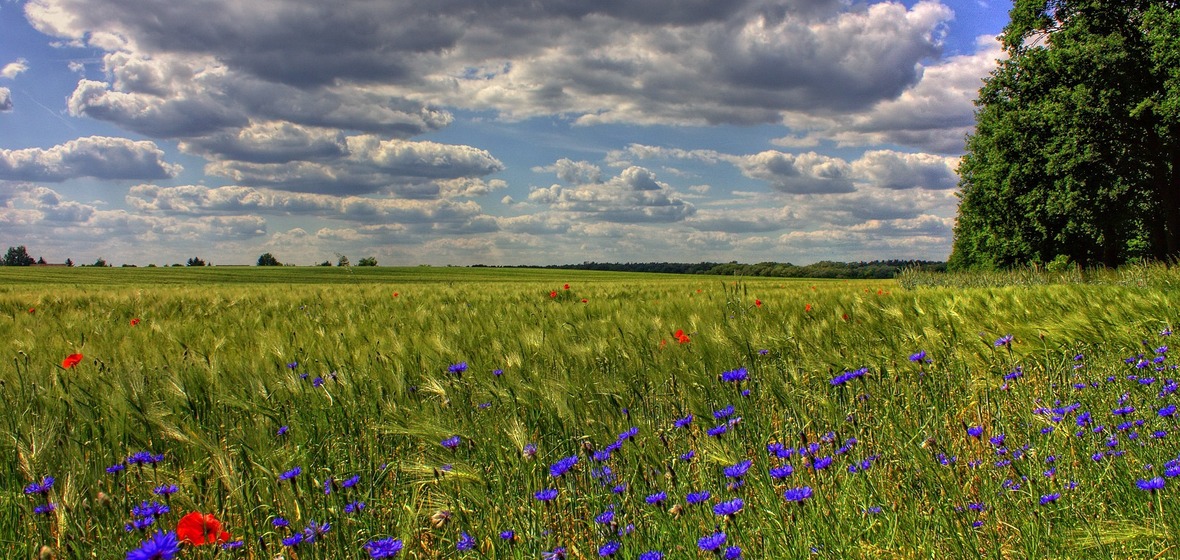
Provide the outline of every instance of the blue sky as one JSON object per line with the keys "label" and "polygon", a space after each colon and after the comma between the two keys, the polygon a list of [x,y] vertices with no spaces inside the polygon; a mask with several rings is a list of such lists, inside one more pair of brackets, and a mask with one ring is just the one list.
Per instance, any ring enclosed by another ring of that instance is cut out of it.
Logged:
{"label": "blue sky", "polygon": [[373,255],[384,265],[555,264],[589,261],[775,261],[805,264],[821,260],[946,259],[957,206],[954,169],[972,123],[972,99],[1001,54],[994,37],[1006,23],[1011,2],[972,0],[860,2],[841,0],[556,0],[538,3],[519,0],[339,1],[0,0],[0,246],[24,245],[50,262],[175,263],[196,255],[218,264],[250,264],[266,251],[294,265]]}

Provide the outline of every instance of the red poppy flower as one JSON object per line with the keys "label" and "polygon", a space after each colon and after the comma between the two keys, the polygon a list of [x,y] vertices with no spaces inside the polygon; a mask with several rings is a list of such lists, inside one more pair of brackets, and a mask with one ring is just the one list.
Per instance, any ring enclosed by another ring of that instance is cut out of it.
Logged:
{"label": "red poppy flower", "polygon": [[74,367],[84,359],[83,355],[79,353],[75,353],[68,356],[62,360],[61,366],[66,369]]}
{"label": "red poppy flower", "polygon": [[567,282],[563,287],[564,290],[570,290],[570,286]]}
{"label": "red poppy flower", "polygon": [[130,326],[134,326],[138,325],[141,321],[139,318],[132,318],[130,321]]}
{"label": "red poppy flower", "polygon": [[397,292],[393,292],[392,296],[396,298],[397,297],[399,296],[399,293]]}
{"label": "red poppy flower", "polygon": [[755,299],[755,306],[759,308],[762,306],[762,301],[759,299]]}
{"label": "red poppy flower", "polygon": [[674,337],[679,344],[684,344],[690,342],[690,338],[684,332],[681,328],[674,333]]}
{"label": "red poppy flower", "polygon": [[28,311],[28,313],[33,314],[35,314],[35,308],[29,308]]}
{"label": "red poppy flower", "polygon": [[588,303],[588,299],[584,298],[580,301],[583,303]]}
{"label": "red poppy flower", "polygon": [[556,298],[558,296],[558,292],[556,291],[551,291],[550,293],[550,297],[552,298]]}
{"label": "red poppy flower", "polygon": [[812,305],[810,304],[806,304],[805,307],[805,312],[810,312],[812,309]]}
{"label": "red poppy flower", "polygon": [[222,530],[221,523],[213,514],[204,514],[194,511],[182,517],[178,523],[176,531],[177,537],[181,542],[193,545],[211,544],[228,542],[231,538],[229,533]]}

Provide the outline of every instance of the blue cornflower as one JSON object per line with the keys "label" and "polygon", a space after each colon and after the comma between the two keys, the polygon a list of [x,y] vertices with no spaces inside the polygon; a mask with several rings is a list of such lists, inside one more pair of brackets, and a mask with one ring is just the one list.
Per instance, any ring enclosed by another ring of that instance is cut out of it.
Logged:
{"label": "blue cornflower", "polygon": [[1174,415],[1176,411],[1176,404],[1170,404],[1160,408],[1157,413],[1161,417],[1170,417]]}
{"label": "blue cornflower", "polygon": [[537,491],[534,495],[535,499],[543,502],[547,502],[555,499],[558,493],[558,489],[544,489]]}
{"label": "blue cornflower", "polygon": [[621,483],[612,487],[612,493],[621,494],[625,492],[627,488],[627,483]]}
{"label": "blue cornflower", "polygon": [[609,541],[602,545],[598,550],[599,557],[610,557],[615,555],[622,545],[617,541]]}
{"label": "blue cornflower", "polygon": [[124,463],[120,462],[110,466],[106,468],[106,473],[114,474],[125,470],[126,466]]}
{"label": "blue cornflower", "polygon": [[725,533],[721,532],[717,532],[703,537],[698,540],[698,546],[700,550],[710,552],[718,550],[725,543],[726,537]]}
{"label": "blue cornflower", "polygon": [[748,372],[746,368],[742,367],[734,370],[726,371],[721,374],[721,380],[725,382],[730,382],[735,383],[743,381],[748,378]]}
{"label": "blue cornflower", "polygon": [[712,413],[715,419],[722,419],[727,418],[732,415],[735,411],[733,405],[729,405],[721,409],[716,410]]}
{"label": "blue cornflower", "polygon": [[293,548],[296,547],[304,541],[304,537],[303,533],[295,533],[290,536],[282,539],[283,546],[289,547]]}
{"label": "blue cornflower", "polygon": [[289,480],[293,481],[293,479],[299,475],[302,471],[301,467],[297,466],[281,474],[278,479],[280,482]]}
{"label": "blue cornflower", "polygon": [[926,358],[926,352],[923,350],[909,356],[909,360],[912,362],[920,362]]}
{"label": "blue cornflower", "polygon": [[562,560],[566,558],[566,549],[563,547],[557,547],[550,551],[542,551],[542,560]]}
{"label": "blue cornflower", "polygon": [[834,459],[830,456],[824,456],[826,457],[816,458],[811,461],[810,466],[816,471],[825,469],[831,465]]}
{"label": "blue cornflower", "polygon": [[800,503],[812,497],[813,493],[812,488],[808,486],[794,488],[785,490],[784,497],[788,502],[798,502]]}
{"label": "blue cornflower", "polygon": [[361,479],[360,475],[354,475],[349,478],[343,481],[340,485],[344,488],[351,488],[357,485]]}
{"label": "blue cornflower", "polygon": [[132,507],[131,512],[134,516],[143,517],[158,516],[170,512],[170,506],[154,501],[150,502],[144,501],[137,505]]}
{"label": "blue cornflower", "polygon": [[1040,496],[1040,505],[1046,505],[1055,502],[1060,498],[1060,493],[1053,493],[1049,494]]}
{"label": "blue cornflower", "polygon": [[465,372],[468,368],[468,364],[464,361],[465,362],[459,362],[448,366],[448,372],[455,375],[460,375]]}
{"label": "blue cornflower", "polygon": [[324,383],[324,379],[320,376],[315,377],[312,382],[314,388],[318,388],[322,386]]}
{"label": "blue cornflower", "polygon": [[457,448],[460,444],[461,440],[460,436],[456,435],[443,439],[440,441],[440,445],[447,449],[453,450]]}
{"label": "blue cornflower", "polygon": [[313,519],[304,530],[303,533],[305,542],[310,543],[314,543],[317,539],[322,537],[330,531],[331,525],[328,523],[317,524]]}
{"label": "blue cornflower", "polygon": [[648,495],[645,499],[646,503],[653,505],[660,505],[667,500],[667,493],[662,491]]}
{"label": "blue cornflower", "polygon": [[732,517],[742,509],[744,505],[743,499],[736,498],[731,500],[718,503],[713,508],[714,515],[721,516]]}
{"label": "blue cornflower", "polygon": [[502,540],[509,541],[515,541],[516,535],[512,529],[501,531],[499,535]]}
{"label": "blue cornflower", "polygon": [[595,518],[595,523],[606,525],[612,523],[615,515],[614,507],[613,505],[608,507],[605,511],[599,514]]}
{"label": "blue cornflower", "polygon": [[53,476],[45,476],[40,483],[31,483],[24,488],[24,494],[47,494],[54,484],[55,480]]}
{"label": "blue cornflower", "polygon": [[1141,479],[1136,482],[1139,489],[1152,492],[1163,489],[1165,485],[1165,479],[1158,476],[1148,480]]}
{"label": "blue cornflower", "polygon": [[752,460],[745,460],[725,468],[724,471],[725,476],[729,478],[739,478],[745,475],[752,465]]}
{"label": "blue cornflower", "polygon": [[403,542],[399,539],[390,537],[383,539],[370,541],[363,546],[369,554],[371,559],[375,559],[394,558],[403,548]]}
{"label": "blue cornflower", "polygon": [[978,439],[982,436],[984,429],[982,426],[967,426],[966,430],[969,436]]}
{"label": "blue cornflower", "polygon": [[221,548],[224,550],[236,550],[242,548],[244,545],[244,540],[237,540],[235,541],[226,542],[221,544]]}
{"label": "blue cornflower", "polygon": [[283,425],[278,428],[276,432],[277,437],[278,436],[282,436],[288,433],[289,429],[289,425]]}
{"label": "blue cornflower", "polygon": [[178,492],[178,486],[174,484],[168,484],[166,485],[162,485],[155,487],[152,491],[154,494],[162,496],[168,496],[177,492]]}
{"label": "blue cornflower", "polygon": [[663,560],[664,557],[662,552],[653,550],[642,553],[639,557],[639,560]]}
{"label": "blue cornflower", "polygon": [[686,500],[688,504],[693,505],[705,502],[710,499],[711,493],[706,490],[695,492],[691,492],[686,495]]}
{"label": "blue cornflower", "polygon": [[638,427],[633,426],[626,431],[618,435],[617,441],[620,442],[633,439],[638,433]]}
{"label": "blue cornflower", "polygon": [[784,464],[777,467],[772,467],[769,471],[770,476],[774,479],[778,480],[783,479],[793,474],[794,470],[793,466],[789,464]]}
{"label": "blue cornflower", "polygon": [[695,456],[695,450],[690,450],[678,456],[680,460],[687,462],[691,461]]}
{"label": "blue cornflower", "polygon": [[726,560],[741,560],[741,548],[738,546],[730,546],[732,547],[727,547],[722,557]]}
{"label": "blue cornflower", "polygon": [[178,552],[180,547],[176,533],[159,531],[152,536],[141,543],[140,547],[127,553],[126,560],[171,560]]}
{"label": "blue cornflower", "polygon": [[365,507],[365,502],[354,501],[344,506],[344,512],[349,514],[356,513],[360,513]]}
{"label": "blue cornflower", "polygon": [[1005,335],[1000,337],[994,342],[994,346],[998,348],[999,347],[1010,345],[1013,339],[1013,335],[1009,334],[1010,335]]}
{"label": "blue cornflower", "polygon": [[287,368],[293,370],[297,368],[298,366],[298,362],[291,362],[287,364]]}
{"label": "blue cornflower", "polygon": [[[475,547],[476,543],[475,539],[464,531],[463,530],[459,539],[456,544],[456,550],[461,551],[469,550]],[[465,369],[466,364],[463,364]]]}
{"label": "blue cornflower", "polygon": [[533,443],[529,443],[524,445],[522,449],[522,457],[527,459],[531,459],[535,457],[537,453],[537,445]]}
{"label": "blue cornflower", "polygon": [[57,504],[50,502],[36,506],[33,510],[33,513],[37,515],[46,515],[53,512],[57,509]]}
{"label": "blue cornflower", "polygon": [[579,459],[577,455],[573,455],[561,459],[550,466],[549,472],[552,477],[557,478],[562,476],[574,466],[576,465]]}
{"label": "blue cornflower", "polygon": [[693,414],[689,414],[684,417],[678,419],[674,421],[674,426],[677,428],[686,428],[690,425],[693,420]]}
{"label": "blue cornflower", "polygon": [[492,372],[495,377],[499,377],[503,375],[503,370],[499,368],[497,368],[492,371]]}
{"label": "blue cornflower", "polygon": [[728,424],[723,423],[707,430],[707,435],[711,437],[719,437],[728,431]]}

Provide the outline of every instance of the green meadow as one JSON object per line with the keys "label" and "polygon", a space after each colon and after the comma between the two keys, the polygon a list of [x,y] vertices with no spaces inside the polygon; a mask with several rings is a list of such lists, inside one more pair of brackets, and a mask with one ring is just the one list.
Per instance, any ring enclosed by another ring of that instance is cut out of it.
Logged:
{"label": "green meadow", "polygon": [[[466,268],[268,268],[50,269],[1,267],[0,283],[0,557],[9,558],[753,558],[1160,558],[1180,555],[1180,435],[1171,329],[1179,323],[1180,273],[1158,266],[1107,274],[905,275],[898,281],[803,280]],[[228,537],[151,553],[152,540],[174,537],[181,518],[193,511],[214,516]]]}

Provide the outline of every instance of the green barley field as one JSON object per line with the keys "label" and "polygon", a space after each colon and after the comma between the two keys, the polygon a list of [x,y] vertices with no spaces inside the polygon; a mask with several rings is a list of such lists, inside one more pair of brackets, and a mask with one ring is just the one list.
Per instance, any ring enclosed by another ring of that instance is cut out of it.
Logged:
{"label": "green barley field", "polygon": [[1103,275],[905,276],[899,281],[805,280],[459,268],[213,268],[197,269],[0,269],[0,558],[196,559],[507,558],[1180,558],[1180,434],[1172,330],[1180,321],[1180,272],[1150,267]]}

